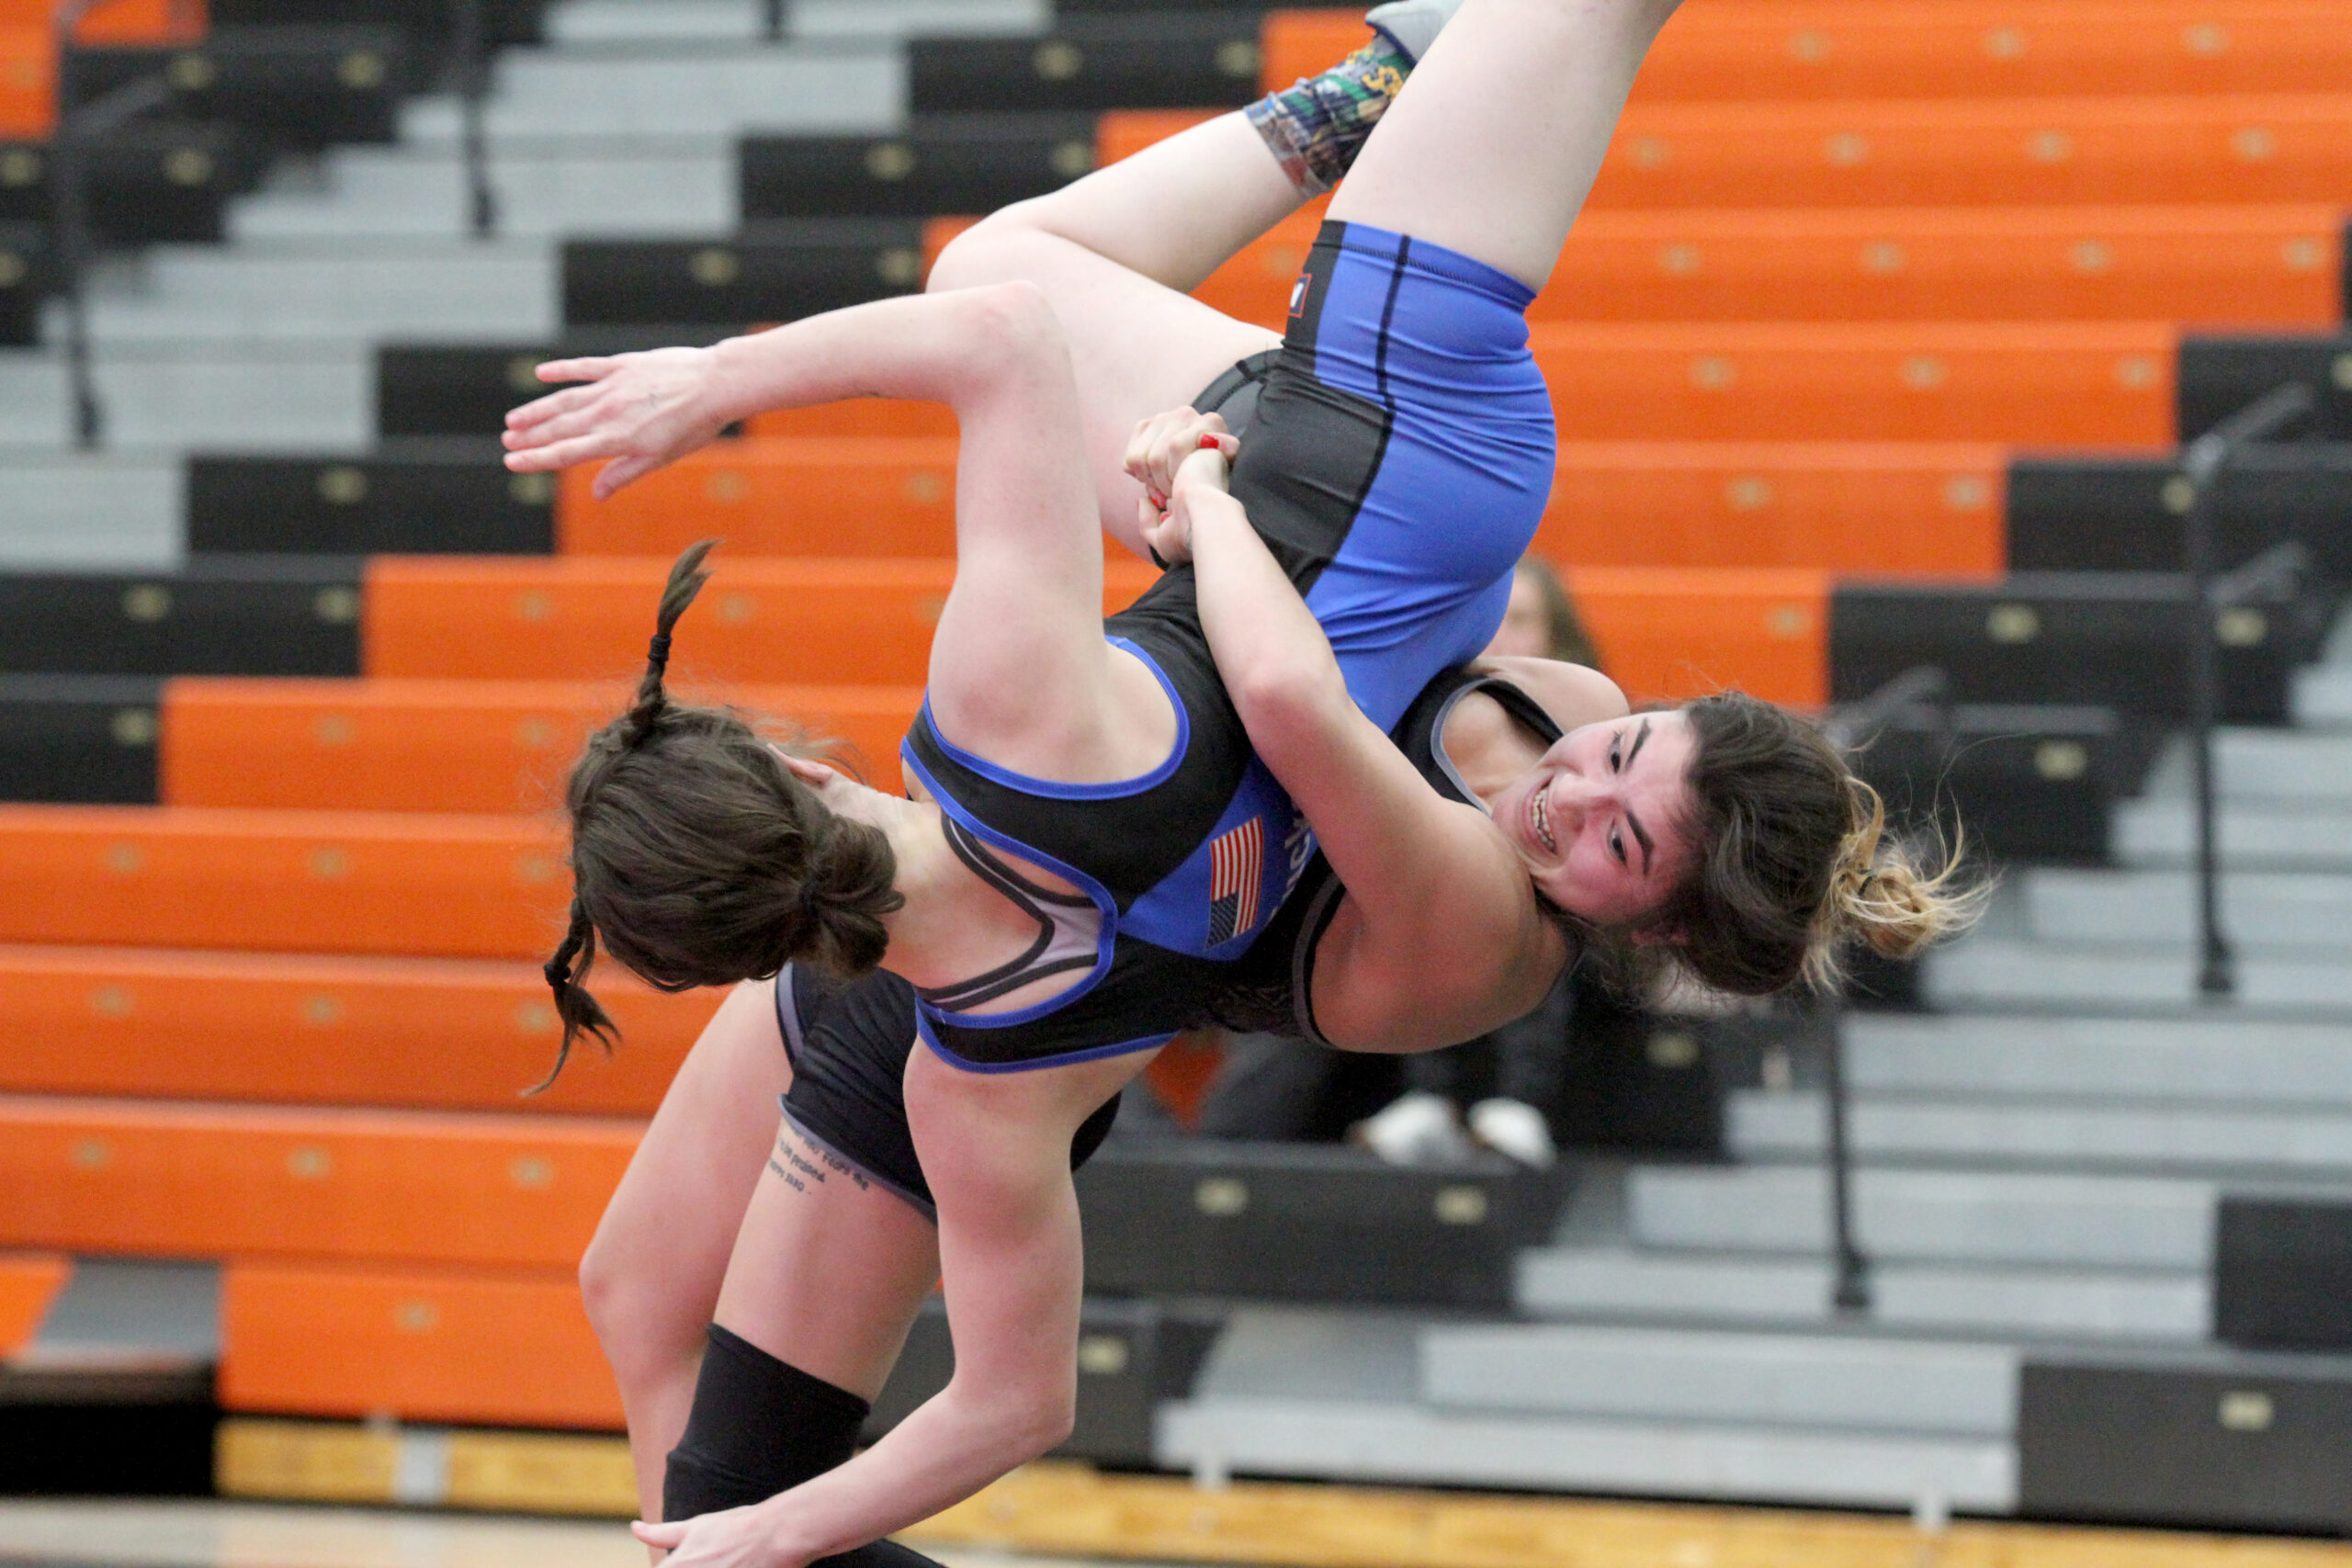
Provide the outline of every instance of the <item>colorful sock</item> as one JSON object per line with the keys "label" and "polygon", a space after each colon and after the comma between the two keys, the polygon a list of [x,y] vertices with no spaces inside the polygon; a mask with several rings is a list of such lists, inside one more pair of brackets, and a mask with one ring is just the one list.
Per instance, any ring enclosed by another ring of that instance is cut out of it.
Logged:
{"label": "colorful sock", "polygon": [[1246,113],[1299,193],[1309,197],[1329,191],[1345,175],[1378,119],[1410,74],[1414,61],[1384,31],[1369,43],[1329,70],[1251,104]]}

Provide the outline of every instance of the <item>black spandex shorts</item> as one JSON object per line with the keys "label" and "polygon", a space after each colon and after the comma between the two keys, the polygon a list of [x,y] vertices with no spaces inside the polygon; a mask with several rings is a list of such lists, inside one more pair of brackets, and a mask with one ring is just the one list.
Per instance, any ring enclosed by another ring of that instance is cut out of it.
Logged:
{"label": "black spandex shorts", "polygon": [[[781,1104],[784,1119],[819,1148],[936,1221],[935,1207],[911,1138],[904,1098],[904,1074],[917,1038],[913,987],[901,978],[879,970],[847,983],[814,968],[788,965],[775,980],[774,1000],[794,1079]],[[1080,1126],[1071,1143],[1071,1168],[1075,1170],[1100,1147],[1116,1117],[1119,1101],[1115,1095]]]}

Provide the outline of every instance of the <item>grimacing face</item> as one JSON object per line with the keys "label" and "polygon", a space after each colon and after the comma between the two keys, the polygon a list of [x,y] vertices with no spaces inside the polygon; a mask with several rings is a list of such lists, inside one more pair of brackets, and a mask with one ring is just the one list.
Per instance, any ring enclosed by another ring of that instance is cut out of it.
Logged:
{"label": "grimacing face", "polygon": [[1491,803],[1493,819],[1523,861],[1538,890],[1561,908],[1598,924],[1613,926],[1636,919],[1659,907],[1690,863],[1684,826],[1690,816],[1686,780],[1696,735],[1679,711],[1636,714],[1577,728],[1552,746],[1532,770],[1511,782]]}

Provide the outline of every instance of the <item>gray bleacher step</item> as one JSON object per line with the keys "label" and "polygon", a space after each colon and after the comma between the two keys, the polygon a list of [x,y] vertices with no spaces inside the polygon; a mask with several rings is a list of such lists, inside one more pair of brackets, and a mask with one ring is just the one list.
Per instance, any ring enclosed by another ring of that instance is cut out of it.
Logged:
{"label": "gray bleacher step", "polygon": [[2015,1349],[1999,1345],[1808,1335],[1552,1325],[1431,1325],[1419,1337],[1421,1402],[1443,1409],[1759,1426],[2007,1437],[2016,1426],[2018,1358]]}
{"label": "gray bleacher step", "polygon": [[[1855,1228],[1862,1247],[1873,1259],[2181,1270],[2203,1269],[2210,1262],[2216,1189],[2201,1179],[2044,1173],[1863,1168],[1854,1176]],[[1826,1176],[1820,1168],[1770,1167],[1719,1168],[1643,1167],[1632,1171],[1626,1184],[1628,1231],[1635,1245],[1649,1247],[1777,1254],[1826,1252],[1830,1238]]]}
{"label": "gray bleacher step", "polygon": [[[786,19],[791,37],[904,37],[918,34],[1042,32],[1053,19],[1049,0],[794,0]],[[551,43],[645,42],[681,39],[752,39],[764,37],[766,6],[762,0],[571,0],[550,10],[545,34]]]}
{"label": "gray bleacher step", "polygon": [[[1980,934],[1932,953],[1923,964],[1923,990],[1934,1007],[2188,1008],[2197,1003],[2197,958],[2191,944],[2103,944],[2004,940]],[[2236,998],[2245,1006],[2332,1011],[2352,1010],[2352,964],[2324,950],[2279,953],[2239,942]]]}
{"label": "gray bleacher step", "polygon": [[[492,155],[490,170],[499,234],[508,236],[685,236],[731,231],[740,222],[736,165],[731,148],[713,143],[634,152],[593,148]],[[342,148],[320,159],[312,180],[285,182],[232,204],[227,225],[232,239],[299,236],[430,235],[456,238],[470,232],[470,197],[467,173],[454,149]]]}
{"label": "gray bleacher step", "polygon": [[[1921,1162],[1955,1161],[2145,1171],[2216,1169],[2265,1170],[2285,1175],[2352,1175],[2352,1116],[2340,1109],[2301,1112],[2273,1107],[2199,1110],[2183,1106],[2054,1104],[1989,1099],[1918,1098],[1858,1095],[1849,1112],[1849,1143],[1859,1159]],[[1741,1158],[1817,1160],[1826,1151],[1827,1103],[1819,1092],[1772,1093],[1735,1093],[1727,1108],[1727,1142]]]}
{"label": "gray bleacher step", "polygon": [[0,451],[0,567],[26,570],[171,569],[185,558],[184,468],[175,456],[154,454]]}
{"label": "gray bleacher step", "polygon": [[[372,346],[363,341],[329,339],[297,344],[257,342],[101,342],[93,348],[93,375],[108,447],[254,451],[290,448],[316,451],[362,451],[373,443],[375,429]],[[24,446],[62,448],[70,439],[72,418],[63,358],[54,350],[0,352],[0,447]]]}
{"label": "gray bleacher step", "polygon": [[113,1403],[198,1398],[209,1393],[221,1342],[219,1269],[213,1265],[82,1258],[29,1344],[8,1361],[6,1371],[6,1397],[26,1403]]}
{"label": "gray bleacher step", "polygon": [[1826,1431],[1817,1428],[1700,1424],[1689,1421],[1476,1414],[1435,1409],[1415,1399],[1417,1324],[1358,1313],[1245,1311],[1231,1319],[1187,1400],[1162,1405],[1155,1417],[1157,1461],[1214,1478],[1238,1472],[1392,1483],[1518,1486],[1653,1495],[1777,1500],[1873,1506],[1951,1506],[1999,1513],[2015,1507],[2015,1449],[2002,1438]]}
{"label": "gray bleacher step", "polygon": [[[2233,803],[2288,800],[2333,803],[2352,807],[2352,735],[2285,729],[2229,727],[2216,732],[2216,782],[2221,798]],[[2151,798],[2187,798],[2191,782],[2185,738],[2175,738],[2148,775],[2143,793]]]}
{"label": "gray bleacher step", "polygon": [[2177,1100],[2199,1104],[2284,1102],[2290,1106],[2352,1105],[2352,1020],[2333,1023],[2222,1016],[2168,1019],[2038,1017],[1986,1014],[1898,1015],[1850,1014],[1844,1022],[1847,1079],[1856,1093],[1945,1093]]}
{"label": "gray bleacher step", "polygon": [[[1936,1265],[1873,1260],[1869,1270],[1870,1305],[1859,1319],[1881,1327],[2051,1338],[2203,1340],[2211,1332],[2211,1284],[2201,1272]],[[1775,1258],[1560,1247],[1528,1250],[1520,1258],[1516,1303],[1522,1314],[1540,1318],[1750,1325],[1826,1325],[1846,1320],[1833,1303],[1834,1270],[1826,1257]]]}
{"label": "gray bleacher step", "polygon": [[[905,62],[895,39],[853,39],[775,46],[729,41],[688,41],[659,49],[637,44],[506,51],[499,59],[494,96],[485,107],[485,128],[493,143],[568,136],[730,137],[752,130],[850,134],[888,130],[903,121],[907,98]],[[401,107],[400,141],[413,146],[455,146],[459,133],[459,107],[453,97],[414,99]]]}
{"label": "gray bleacher step", "polygon": [[[2197,931],[2197,886],[2189,873],[2146,870],[2123,871],[2036,868],[2013,876],[2029,934],[2063,942],[2174,943],[2190,941]],[[2233,871],[2222,879],[2222,915],[2233,941],[2276,950],[2307,949],[2352,957],[2352,878],[2319,874]]]}
{"label": "gray bleacher step", "polygon": [[[2224,866],[2231,870],[2352,871],[2352,807],[2334,802],[2268,801],[2251,804],[2225,804],[2217,815],[2217,839]],[[2171,867],[2189,865],[2194,852],[2195,818],[2187,799],[2161,797],[2119,802],[2110,834],[2110,850],[2117,863],[2132,867]]]}
{"label": "gray bleacher step", "polygon": [[2295,674],[2290,706],[2296,725],[2317,729],[2352,729],[2352,668],[2330,665],[2302,670]]}
{"label": "gray bleacher step", "polygon": [[90,302],[93,335],[100,342],[132,339],[186,341],[348,339],[381,336],[532,342],[552,336],[559,324],[558,257],[553,243],[529,239],[339,238],[254,240],[231,246],[154,246],[133,265],[108,270]]}

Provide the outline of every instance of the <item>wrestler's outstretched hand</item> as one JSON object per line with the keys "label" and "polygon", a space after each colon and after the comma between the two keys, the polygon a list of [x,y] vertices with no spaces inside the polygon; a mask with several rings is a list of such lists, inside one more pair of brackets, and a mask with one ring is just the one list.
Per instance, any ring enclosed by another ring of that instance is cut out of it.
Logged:
{"label": "wrestler's outstretched hand", "polygon": [[587,383],[561,389],[509,412],[503,437],[508,469],[518,472],[546,471],[606,458],[593,485],[599,501],[635,479],[710,443],[729,423],[716,409],[714,357],[707,348],[666,348],[661,350],[546,362],[536,368],[541,381]]}
{"label": "wrestler's outstretched hand", "polygon": [[1225,446],[1234,439],[1199,432],[1192,453],[1175,468],[1164,507],[1155,506],[1148,496],[1140,504],[1141,535],[1157,558],[1169,568],[1184,564],[1193,558],[1193,525],[1199,509],[1216,504],[1231,505],[1228,490],[1228,454]]}
{"label": "wrestler's outstretched hand", "polygon": [[1168,502],[1178,468],[1204,446],[1204,436],[1213,436],[1228,463],[1238,451],[1238,439],[1229,434],[1223,417],[1183,407],[1139,421],[1131,435],[1125,457],[1125,470],[1143,486],[1146,500],[1152,504],[1153,513],[1144,519],[1147,529]]}
{"label": "wrestler's outstretched hand", "polygon": [[772,1498],[765,1503],[720,1510],[679,1521],[631,1523],[632,1532],[644,1545],[670,1551],[663,1568],[805,1568],[807,1559],[779,1549],[775,1533]]}

